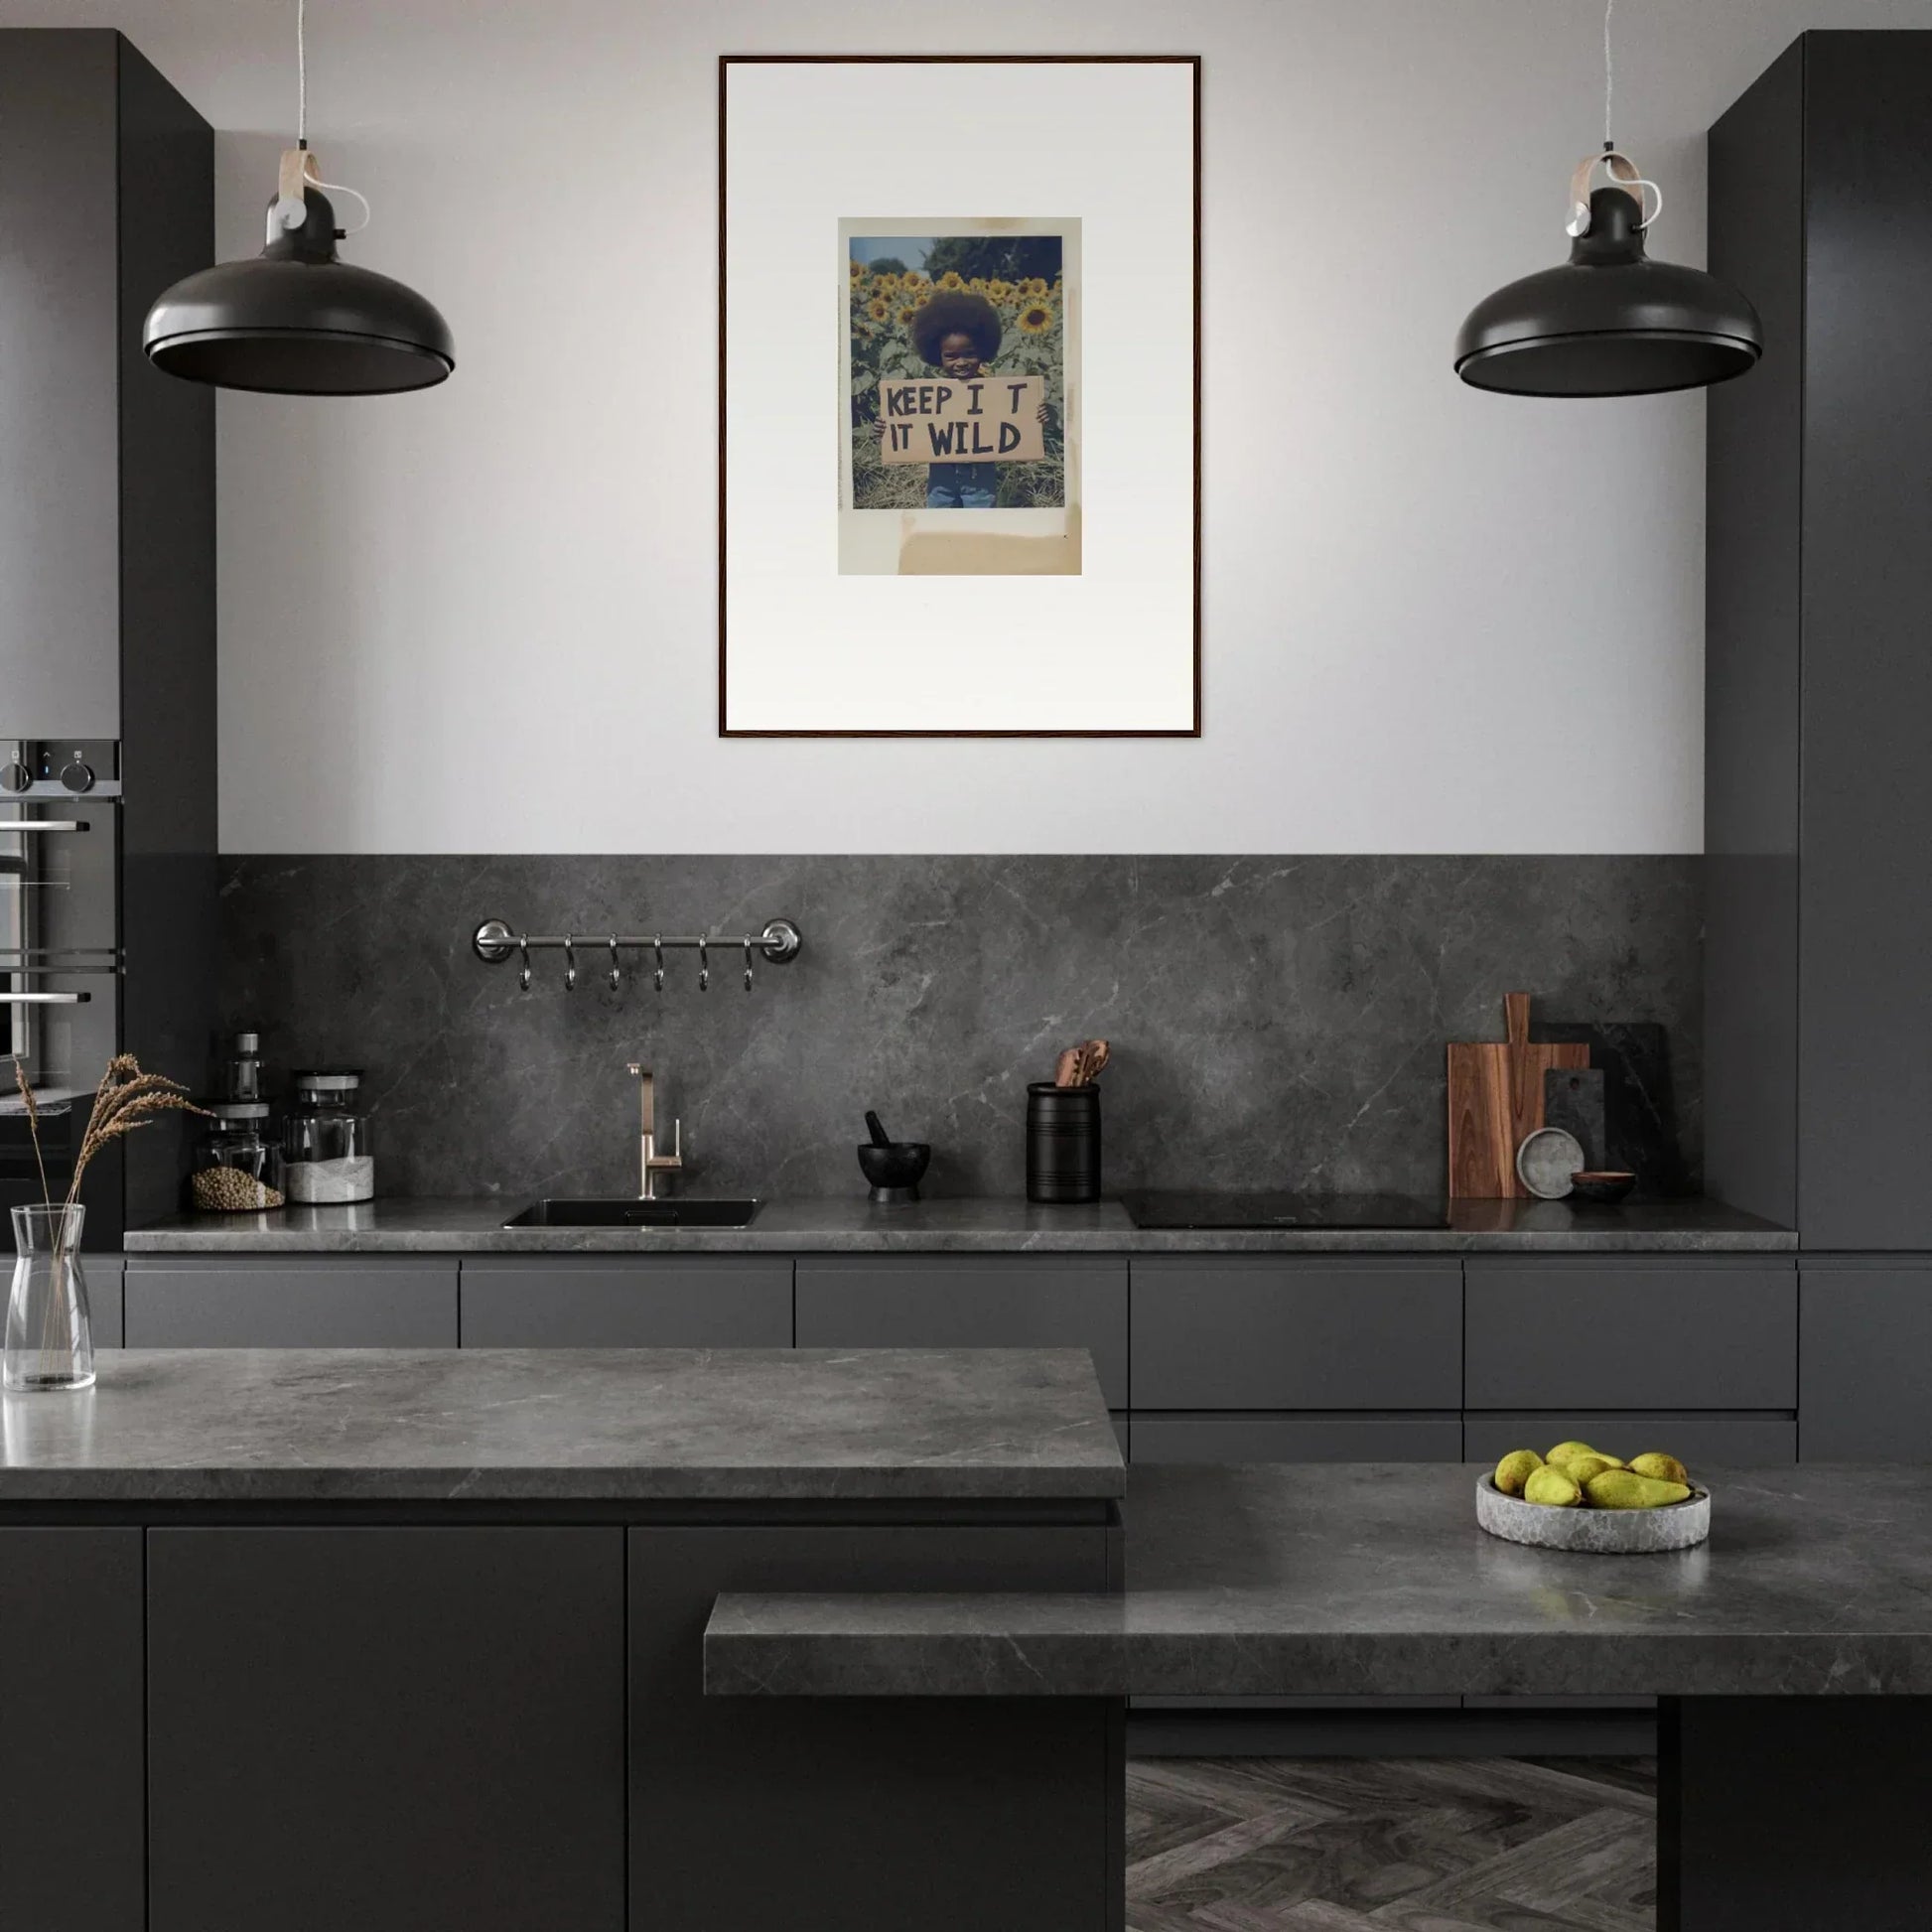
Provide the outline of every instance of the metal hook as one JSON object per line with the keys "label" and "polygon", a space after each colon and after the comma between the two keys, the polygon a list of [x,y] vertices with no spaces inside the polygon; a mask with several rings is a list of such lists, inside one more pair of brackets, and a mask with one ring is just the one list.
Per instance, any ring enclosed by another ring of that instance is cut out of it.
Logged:
{"label": "metal hook", "polygon": [[744,944],[745,962],[743,982],[745,992],[750,993],[753,989],[754,978],[753,961],[753,940],[748,936]]}
{"label": "metal hook", "polygon": [[655,966],[653,978],[654,991],[659,994],[663,992],[665,978],[661,935],[656,935],[652,941],[655,958]]}
{"label": "metal hook", "polygon": [[708,938],[700,937],[698,947],[700,962],[699,987],[700,993],[708,991],[709,977],[708,954]]}
{"label": "metal hook", "polygon": [[621,974],[617,934],[610,935],[611,962],[608,975],[608,982],[611,990],[615,992],[621,988]]}
{"label": "metal hook", "polygon": [[520,992],[529,993],[532,983],[532,974],[529,961],[528,936],[524,934],[519,936],[517,943],[521,957],[519,980]]}
{"label": "metal hook", "polygon": [[574,991],[577,980],[577,969],[574,952],[574,935],[567,934],[564,939],[563,946],[566,964],[564,979],[564,987],[567,992]]}

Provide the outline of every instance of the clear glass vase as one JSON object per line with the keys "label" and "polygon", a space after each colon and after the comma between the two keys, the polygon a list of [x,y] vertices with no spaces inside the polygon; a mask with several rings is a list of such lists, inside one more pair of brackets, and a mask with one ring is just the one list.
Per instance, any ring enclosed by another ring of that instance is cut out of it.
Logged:
{"label": "clear glass vase", "polygon": [[88,1298],[79,1253],[85,1208],[79,1206],[14,1206],[12,1216],[17,1253],[6,1319],[3,1369],[0,1378],[7,1392],[80,1390],[93,1386],[95,1375]]}

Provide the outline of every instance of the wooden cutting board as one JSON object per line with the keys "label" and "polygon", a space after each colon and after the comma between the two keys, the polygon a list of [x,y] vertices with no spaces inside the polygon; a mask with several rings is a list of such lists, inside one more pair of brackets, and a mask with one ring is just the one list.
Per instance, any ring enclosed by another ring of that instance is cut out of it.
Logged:
{"label": "wooden cutting board", "polygon": [[1590,1053],[1587,1042],[1530,1042],[1530,994],[1512,993],[1505,995],[1506,1038],[1502,1041],[1457,1042],[1448,1044],[1449,1149],[1450,1199],[1528,1197],[1515,1170],[1515,1153],[1526,1136],[1544,1126],[1545,1073],[1554,1068],[1587,1068]]}

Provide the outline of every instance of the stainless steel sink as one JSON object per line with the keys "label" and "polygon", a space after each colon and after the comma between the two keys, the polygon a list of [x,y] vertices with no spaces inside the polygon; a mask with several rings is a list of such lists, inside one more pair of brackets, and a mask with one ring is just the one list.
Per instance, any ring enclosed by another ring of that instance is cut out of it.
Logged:
{"label": "stainless steel sink", "polygon": [[555,1227],[662,1227],[741,1228],[749,1225],[762,1204],[756,1199],[544,1198],[536,1201],[502,1224],[506,1228]]}

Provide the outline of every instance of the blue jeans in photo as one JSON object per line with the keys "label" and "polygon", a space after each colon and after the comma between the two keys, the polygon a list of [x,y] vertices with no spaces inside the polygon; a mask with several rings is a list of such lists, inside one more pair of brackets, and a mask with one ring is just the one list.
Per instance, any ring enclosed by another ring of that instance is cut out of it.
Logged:
{"label": "blue jeans in photo", "polygon": [[928,466],[926,506],[930,508],[991,508],[995,506],[998,469],[997,464],[933,463]]}

